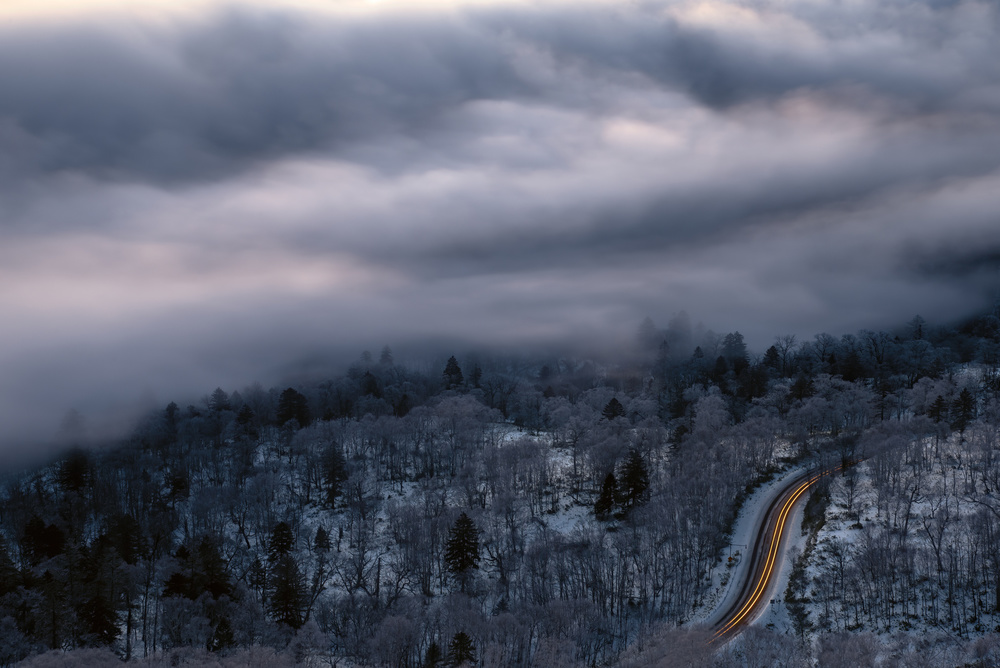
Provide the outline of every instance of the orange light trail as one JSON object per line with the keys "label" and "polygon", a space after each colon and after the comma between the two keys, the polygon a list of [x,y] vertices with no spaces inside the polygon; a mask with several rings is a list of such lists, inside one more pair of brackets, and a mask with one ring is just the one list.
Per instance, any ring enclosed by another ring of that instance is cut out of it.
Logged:
{"label": "orange light trail", "polygon": [[772,535],[768,553],[762,574],[749,598],[736,615],[721,629],[717,631],[709,641],[710,644],[729,632],[746,617],[750,614],[768,587],[775,568],[780,544],[780,540],[789,516],[795,504],[804,493],[821,478],[841,468],[838,466],[815,475],[807,481],[803,482],[785,502],[782,507]]}

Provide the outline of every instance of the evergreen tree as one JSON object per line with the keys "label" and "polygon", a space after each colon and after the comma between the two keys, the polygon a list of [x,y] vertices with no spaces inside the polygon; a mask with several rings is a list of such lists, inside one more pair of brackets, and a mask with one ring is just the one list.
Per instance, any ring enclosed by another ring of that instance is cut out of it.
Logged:
{"label": "evergreen tree", "polygon": [[300,628],[303,623],[303,612],[307,589],[305,579],[294,557],[288,553],[283,553],[271,563],[269,581],[268,602],[272,616],[278,623],[286,625],[294,629]]}
{"label": "evergreen tree", "polygon": [[942,395],[938,395],[935,400],[928,409],[928,415],[935,423],[939,423],[948,417],[948,404]]}
{"label": "evergreen tree", "polygon": [[269,566],[267,582],[267,593],[268,607],[275,621],[296,629],[303,624],[302,613],[306,596],[306,582],[292,553],[294,549],[294,535],[288,522],[281,521],[275,525],[268,547],[268,558]]}
{"label": "evergreen tree", "polygon": [[90,484],[92,471],[90,457],[87,452],[79,448],[75,448],[65,458],[59,467],[58,482],[65,492],[79,492]]}
{"label": "evergreen tree", "polygon": [[407,393],[403,393],[397,402],[393,406],[393,414],[397,417],[405,417],[413,407],[412,401]]}
{"label": "evergreen tree", "polygon": [[290,526],[287,522],[282,521],[277,523],[272,531],[272,535],[268,547],[268,561],[275,562],[282,557],[290,554],[294,547],[294,535]]}
{"label": "evergreen tree", "polygon": [[65,533],[58,527],[53,524],[46,525],[37,515],[33,515],[25,524],[21,544],[22,550],[30,565],[34,566],[47,559],[51,559],[64,552],[66,540]]}
{"label": "evergreen tree", "polygon": [[723,340],[722,345],[722,353],[726,360],[731,366],[734,373],[739,374],[749,365],[747,349],[743,336],[737,331],[726,335]]}
{"label": "evergreen tree", "polygon": [[218,387],[213,392],[209,400],[209,407],[212,411],[219,412],[231,410],[231,405],[229,396],[225,391]]}
{"label": "evergreen tree", "polygon": [[776,347],[772,344],[765,352],[762,362],[765,366],[776,371],[781,365],[781,357]]}
{"label": "evergreen tree", "polygon": [[78,617],[86,630],[82,639],[84,644],[88,646],[106,646],[112,644],[118,636],[120,630],[116,612],[102,595],[96,594],[84,603],[78,611]]}
{"label": "evergreen tree", "polygon": [[626,411],[624,407],[614,396],[605,406],[602,411],[602,414],[604,418],[610,421],[620,417],[626,417]]}
{"label": "evergreen tree", "polygon": [[423,668],[438,668],[444,658],[440,647],[437,642],[432,642],[428,648],[425,657]]}
{"label": "evergreen tree", "polygon": [[277,408],[277,421],[279,425],[283,425],[294,419],[297,421],[300,427],[304,427],[309,425],[311,420],[306,397],[293,388],[289,387],[283,391],[279,397]]}
{"label": "evergreen tree", "polygon": [[164,418],[168,429],[171,433],[176,434],[176,430],[178,419],[178,415],[180,410],[178,404],[174,402],[170,402],[164,410]]}
{"label": "evergreen tree", "polygon": [[244,404],[240,409],[237,415],[237,422],[242,428],[252,424],[255,414],[248,404]]}
{"label": "evergreen tree", "polygon": [[325,529],[321,526],[317,529],[313,543],[313,548],[315,552],[320,553],[329,552],[331,545],[329,536]]}
{"label": "evergreen tree", "polygon": [[951,424],[952,428],[962,432],[964,432],[969,423],[975,418],[976,408],[976,402],[974,397],[968,388],[964,388],[959,395],[954,404],[954,418]]}
{"label": "evergreen tree", "polygon": [[649,478],[647,468],[643,459],[636,449],[631,449],[623,466],[621,474],[621,500],[626,509],[630,509],[640,504],[645,500],[645,496],[649,486]]}
{"label": "evergreen tree", "polygon": [[338,444],[332,441],[324,451],[321,461],[322,473],[325,484],[325,503],[330,508],[334,508],[343,488],[343,484],[348,480],[349,474],[347,463]]}
{"label": "evergreen tree", "polygon": [[714,366],[710,375],[710,379],[717,385],[725,391],[724,382],[729,370],[729,364],[724,356],[720,355],[717,358]]}
{"label": "evergreen tree", "polygon": [[455,357],[451,356],[448,360],[443,373],[446,389],[453,389],[461,385],[464,381],[464,377]]}
{"label": "evergreen tree", "polygon": [[853,382],[864,376],[865,370],[858,353],[855,349],[851,348],[844,357],[843,361],[840,365],[840,371],[844,381]]}
{"label": "evergreen tree", "polygon": [[255,439],[258,435],[258,431],[255,422],[255,414],[248,404],[243,404],[237,415],[236,420],[239,435],[247,439]]}
{"label": "evergreen tree", "polygon": [[194,581],[190,598],[196,599],[204,592],[208,592],[216,600],[223,596],[228,596],[232,594],[233,586],[227,571],[226,561],[223,559],[220,547],[221,541],[218,537],[213,537],[206,535],[201,538],[197,544],[194,556]]}
{"label": "evergreen tree", "polygon": [[267,595],[267,586],[268,580],[266,568],[259,558],[255,558],[251,564],[248,573],[248,583],[253,591],[255,591],[260,597],[262,604],[266,603]]}
{"label": "evergreen tree", "polygon": [[453,637],[449,644],[448,659],[448,666],[457,667],[466,664],[474,664],[476,660],[476,649],[470,637],[463,631],[459,631]]}
{"label": "evergreen tree", "polygon": [[595,515],[600,519],[605,519],[609,516],[615,505],[618,495],[618,489],[616,477],[613,472],[609,472],[605,478],[603,483],[601,492],[594,505]]}
{"label": "evergreen tree", "polygon": [[803,400],[812,396],[815,391],[814,383],[810,377],[804,374],[800,374],[790,388],[790,397],[797,400]]}
{"label": "evergreen tree", "polygon": [[372,396],[376,398],[381,398],[382,394],[378,380],[375,375],[368,371],[366,371],[361,379],[361,393],[365,396]]}
{"label": "evergreen tree", "polygon": [[449,537],[446,544],[445,558],[450,570],[458,576],[460,580],[462,593],[465,592],[467,578],[470,570],[478,568],[479,556],[479,531],[474,521],[463,512],[455,522],[449,533]]}
{"label": "evergreen tree", "polygon": [[385,345],[381,351],[380,358],[379,362],[380,366],[392,366],[394,362],[393,354],[389,346]]}

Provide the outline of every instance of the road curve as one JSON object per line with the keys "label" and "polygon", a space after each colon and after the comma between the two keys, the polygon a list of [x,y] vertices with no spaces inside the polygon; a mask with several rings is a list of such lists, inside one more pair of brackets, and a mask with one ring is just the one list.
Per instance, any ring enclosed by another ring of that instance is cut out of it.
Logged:
{"label": "road curve", "polygon": [[771,502],[757,532],[756,538],[749,554],[751,559],[746,577],[734,602],[725,612],[721,620],[713,626],[714,633],[708,643],[721,645],[735,637],[759,616],[770,599],[770,594],[778,578],[783,546],[792,527],[789,520],[797,504],[805,500],[807,491],[823,477],[842,468],[838,467],[805,473],[789,481],[784,490]]}

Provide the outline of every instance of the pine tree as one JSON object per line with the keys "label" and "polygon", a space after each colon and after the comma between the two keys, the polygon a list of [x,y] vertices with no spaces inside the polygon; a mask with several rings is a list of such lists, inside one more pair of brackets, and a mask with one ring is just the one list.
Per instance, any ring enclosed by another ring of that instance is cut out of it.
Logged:
{"label": "pine tree", "polygon": [[248,583],[253,591],[259,595],[262,605],[266,604],[267,596],[267,588],[268,580],[266,568],[259,558],[255,558],[251,564],[248,574]]}
{"label": "pine tree", "polygon": [[976,408],[976,400],[968,388],[964,388],[959,395],[954,404],[954,418],[951,425],[953,429],[964,432],[969,423],[975,418]]}
{"label": "pine tree", "polygon": [[60,465],[58,473],[58,482],[65,492],[79,492],[90,484],[92,473],[92,465],[88,453],[82,449],[76,448],[68,454]]}
{"label": "pine tree", "polygon": [[392,366],[394,362],[393,354],[389,346],[386,345],[382,348],[380,356],[379,365],[384,367],[387,366]]}
{"label": "pine tree", "polygon": [[307,589],[305,579],[292,555],[285,553],[274,560],[270,568],[268,601],[272,616],[278,623],[286,625],[294,629],[300,628],[303,623],[303,613]]}
{"label": "pine tree", "polygon": [[804,374],[800,374],[790,388],[790,395],[793,399],[802,400],[809,398],[815,393],[815,387],[811,378]]}
{"label": "pine tree", "polygon": [[104,646],[112,644],[120,632],[118,618],[116,612],[102,595],[98,594],[90,598],[83,604],[78,612],[78,617],[83,623],[86,630],[84,637],[84,644],[91,646]]}
{"label": "pine tree", "polygon": [[726,358],[721,355],[717,357],[717,358],[710,377],[713,382],[718,385],[723,385],[725,378],[729,371],[729,366]]}
{"label": "pine tree", "polygon": [[268,547],[267,597],[269,610],[276,621],[296,629],[303,624],[302,613],[306,596],[306,582],[293,555],[295,541],[291,526],[282,520],[275,525]]}
{"label": "pine tree", "polygon": [[464,377],[455,357],[451,356],[448,360],[445,368],[443,372],[444,381],[447,389],[453,389],[461,385],[464,381]]}
{"label": "pine tree", "polygon": [[237,415],[236,420],[239,435],[247,439],[252,439],[258,437],[258,432],[255,423],[255,412],[245,403],[240,409]]}
{"label": "pine tree", "polygon": [[613,472],[609,472],[604,480],[601,493],[594,505],[595,515],[600,519],[606,519],[613,509],[618,495],[617,481]]}
{"label": "pine tree", "polygon": [[776,347],[772,344],[765,352],[762,362],[765,366],[771,369],[778,369],[781,364],[781,360],[780,355]]}
{"label": "pine tree", "polygon": [[282,521],[277,523],[272,531],[272,535],[268,547],[268,561],[275,562],[283,556],[290,554],[294,546],[294,535],[290,526],[287,522]]}
{"label": "pine tree", "polygon": [[372,396],[376,398],[382,398],[382,393],[378,380],[375,375],[368,371],[366,371],[360,381],[362,396]]}
{"label": "pine tree", "polygon": [[436,642],[432,642],[428,648],[425,657],[423,668],[437,668],[440,666],[443,659],[443,655],[440,647]]}
{"label": "pine tree", "polygon": [[939,423],[948,416],[948,406],[947,402],[942,395],[938,395],[935,400],[928,409],[928,415],[935,423]]}
{"label": "pine tree", "polygon": [[33,515],[25,524],[22,542],[22,550],[30,565],[34,566],[47,559],[51,559],[64,552],[66,544],[66,537],[64,532],[58,527],[53,524],[46,525],[37,515]]}
{"label": "pine tree", "polygon": [[463,594],[466,588],[466,581],[470,570],[478,568],[479,557],[479,530],[474,522],[464,511],[456,521],[450,531],[446,546],[445,558],[451,571],[459,577]]}
{"label": "pine tree", "polygon": [[216,600],[223,596],[231,596],[233,587],[220,548],[221,542],[219,538],[206,535],[201,538],[197,544],[194,556],[194,584],[191,598],[195,599],[204,592],[208,592]]}
{"label": "pine tree", "polygon": [[306,397],[293,388],[287,388],[280,394],[277,409],[277,421],[279,425],[283,425],[294,419],[297,421],[300,427],[308,426],[311,420]]}
{"label": "pine tree", "polygon": [[636,449],[631,449],[622,469],[621,476],[621,500],[626,509],[630,509],[642,503],[645,499],[646,492],[649,486],[649,477],[645,463]]}
{"label": "pine tree", "polygon": [[328,552],[331,546],[329,536],[325,529],[321,525],[316,532],[313,544],[314,551],[318,553]]}
{"label": "pine tree", "polygon": [[748,358],[747,348],[742,335],[737,331],[726,335],[723,340],[722,345],[722,353],[726,360],[732,367],[733,371],[738,374],[749,365]]}
{"label": "pine tree", "polygon": [[330,509],[335,507],[337,498],[341,493],[344,482],[348,480],[349,474],[347,463],[338,444],[331,442],[324,452],[321,461],[323,478],[326,485],[325,502]]}
{"label": "pine tree", "polygon": [[459,631],[453,637],[449,644],[448,661],[448,666],[457,667],[466,664],[473,664],[476,660],[476,648],[472,642],[471,638],[463,631]]}
{"label": "pine tree", "polygon": [[624,407],[614,396],[605,406],[602,412],[604,418],[610,421],[620,417],[626,417],[626,411]]}
{"label": "pine tree", "polygon": [[209,400],[209,407],[212,411],[219,412],[231,410],[231,404],[229,396],[226,392],[219,387],[217,387],[213,392]]}

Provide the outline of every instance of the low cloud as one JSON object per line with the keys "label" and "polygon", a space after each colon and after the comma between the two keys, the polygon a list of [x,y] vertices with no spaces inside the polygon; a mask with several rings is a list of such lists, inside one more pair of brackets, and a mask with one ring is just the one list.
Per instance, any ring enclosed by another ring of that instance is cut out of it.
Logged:
{"label": "low cloud", "polygon": [[783,3],[759,2],[590,3],[537,6],[505,2],[321,12],[295,5],[213,5],[156,19],[132,12],[19,18],[0,28],[0,302],[6,317],[0,340],[0,450],[51,436],[70,407],[97,424],[101,415],[126,415],[141,403],[278,378],[301,360],[339,360],[367,349],[441,337],[455,344],[619,343],[647,313],[660,323],[682,308],[718,331],[740,329],[759,347],[776,335],[890,326],[914,315],[942,322],[975,312],[994,300],[1000,249],[1000,10],[986,2]]}

